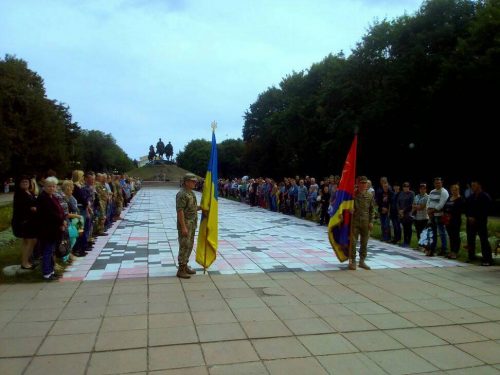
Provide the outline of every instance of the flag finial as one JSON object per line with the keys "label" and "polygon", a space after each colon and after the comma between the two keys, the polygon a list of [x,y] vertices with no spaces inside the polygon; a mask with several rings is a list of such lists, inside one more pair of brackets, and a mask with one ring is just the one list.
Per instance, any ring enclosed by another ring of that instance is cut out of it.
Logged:
{"label": "flag finial", "polygon": [[215,120],[211,123],[211,127],[214,132],[217,127],[217,122]]}

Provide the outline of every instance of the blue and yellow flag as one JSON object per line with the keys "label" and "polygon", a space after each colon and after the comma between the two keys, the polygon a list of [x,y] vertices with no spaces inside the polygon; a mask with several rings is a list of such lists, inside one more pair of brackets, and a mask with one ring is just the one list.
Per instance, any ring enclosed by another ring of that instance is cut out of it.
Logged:
{"label": "blue and yellow flag", "polygon": [[357,134],[354,139],[345,162],[341,178],[335,197],[333,204],[333,214],[330,219],[328,226],[328,233],[330,242],[339,261],[343,262],[349,259],[351,243],[351,228],[352,212],[354,208],[354,190],[356,170],[356,162]]}
{"label": "blue and yellow flag", "polygon": [[213,128],[212,138],[211,153],[203,188],[201,202],[202,215],[199,229],[196,253],[196,262],[206,269],[215,261],[217,253],[218,243],[218,178],[217,171],[218,167],[217,152],[217,147],[215,135],[215,127]]}

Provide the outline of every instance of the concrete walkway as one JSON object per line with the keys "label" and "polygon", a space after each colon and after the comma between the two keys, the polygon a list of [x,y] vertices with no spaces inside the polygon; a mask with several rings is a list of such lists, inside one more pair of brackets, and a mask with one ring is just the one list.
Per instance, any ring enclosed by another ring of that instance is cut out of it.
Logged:
{"label": "concrete walkway", "polygon": [[13,193],[0,193],[0,207],[6,205],[11,204],[13,200]]}
{"label": "concrete walkway", "polygon": [[[439,259],[433,264],[419,254],[373,242],[370,252],[371,261],[380,269],[347,271],[330,259],[324,260],[322,240],[316,240],[325,229],[302,222],[303,228],[292,218],[221,200],[221,240],[232,245],[221,246],[220,257],[232,267],[183,281],[161,273],[168,272],[176,256],[170,214],[157,208],[163,200],[167,205],[173,191],[158,189],[144,189],[114,231],[95,252],[94,263],[76,280],[65,276],[66,282],[7,285],[0,285],[0,374],[288,374],[398,374],[421,373],[452,374],[500,374],[500,275],[498,267],[457,267],[457,263]],[[238,262],[229,263],[226,251],[243,259],[256,252],[273,262],[280,258],[272,253],[281,242],[290,242],[279,251],[293,251],[296,264],[304,253],[317,260],[306,269],[281,261],[277,268],[254,260],[255,270],[241,269]],[[246,234],[278,229],[287,230],[289,238],[281,238],[279,233],[268,241],[259,239],[250,242]],[[224,222],[235,210],[236,216],[250,220],[248,233],[243,233]],[[109,264],[118,264],[116,272],[93,281],[100,261],[105,270]],[[135,262],[142,262],[142,273],[120,273],[124,270],[136,267]],[[110,261],[120,244],[128,254]],[[151,231],[149,220],[161,215],[155,231]],[[109,259],[98,259],[101,255],[105,249],[112,249]],[[328,270],[322,264],[331,262],[337,267]],[[391,264],[390,256],[402,258]],[[274,222],[277,218],[291,220],[286,222]],[[239,235],[233,242],[228,235]],[[253,220],[252,211],[261,221]],[[122,242],[113,242],[119,235]]]}

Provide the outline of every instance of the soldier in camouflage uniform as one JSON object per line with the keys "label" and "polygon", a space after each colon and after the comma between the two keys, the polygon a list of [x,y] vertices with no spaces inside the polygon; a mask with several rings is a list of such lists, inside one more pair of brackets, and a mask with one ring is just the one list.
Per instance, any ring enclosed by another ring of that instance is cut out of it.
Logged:
{"label": "soldier in camouflage uniform", "polygon": [[93,223],[95,215],[94,211],[95,193],[95,174],[91,171],[87,171],[84,176],[85,180],[85,184],[81,188],[84,197],[86,212],[84,227],[84,231],[82,237],[82,247],[84,251],[87,251],[93,241],[92,235],[93,233]]}
{"label": "soldier in camouflage uniform", "polygon": [[120,177],[121,176],[115,175],[113,177],[113,198],[115,205],[115,214],[113,219],[116,220],[120,219],[120,217],[123,207],[123,198],[122,189],[119,181]]}
{"label": "soldier in camouflage uniform", "polygon": [[369,234],[373,227],[374,211],[375,204],[373,195],[367,189],[368,178],[362,175],[358,180],[358,188],[355,194],[354,201],[354,206],[351,243],[352,248],[351,253],[351,258],[349,261],[349,270],[356,270],[356,245],[359,236],[360,238],[360,254],[359,267],[369,270],[370,268],[365,262],[367,254],[367,246]]}
{"label": "soldier in camouflage uniform", "polygon": [[189,279],[196,271],[189,267],[188,264],[189,258],[193,249],[195,232],[197,225],[197,212],[200,208],[197,204],[197,200],[195,195],[192,191],[196,185],[197,179],[195,175],[188,172],[183,179],[183,186],[176,196],[177,225],[179,244],[179,253],[178,257],[179,267],[176,277]]}
{"label": "soldier in camouflage uniform", "polygon": [[97,235],[102,235],[104,232],[104,228],[106,217],[108,197],[108,193],[106,188],[104,184],[105,184],[105,177],[102,173],[98,173],[95,185],[96,192],[98,197],[99,211],[97,214],[97,220],[96,231]]}

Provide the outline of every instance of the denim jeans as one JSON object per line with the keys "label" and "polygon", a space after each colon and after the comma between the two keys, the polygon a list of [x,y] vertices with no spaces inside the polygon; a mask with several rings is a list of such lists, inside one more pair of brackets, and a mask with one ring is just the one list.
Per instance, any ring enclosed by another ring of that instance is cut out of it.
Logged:
{"label": "denim jeans", "polygon": [[278,211],[277,210],[277,202],[276,195],[273,195],[270,200],[270,210],[274,212]]}
{"label": "denim jeans", "polygon": [[390,222],[388,214],[384,214],[380,213],[380,219],[382,235],[382,240],[386,241],[390,241],[391,239],[391,235]]}
{"label": "denim jeans", "polygon": [[40,239],[40,245],[42,252],[42,272],[43,276],[47,277],[51,275],[54,271],[53,255],[56,247],[57,241],[52,240]]}
{"label": "denim jeans", "polygon": [[401,239],[401,223],[398,216],[397,215],[395,216],[391,216],[391,220],[393,227],[394,236],[394,240],[395,242],[399,242]]}
{"label": "denim jeans", "polygon": [[446,252],[448,247],[447,244],[447,235],[445,226],[441,222],[441,217],[439,216],[433,216],[431,219],[432,229],[434,237],[434,241],[432,246],[431,247],[432,252],[436,249],[437,245],[437,238],[438,234],[441,241],[441,251]]}

